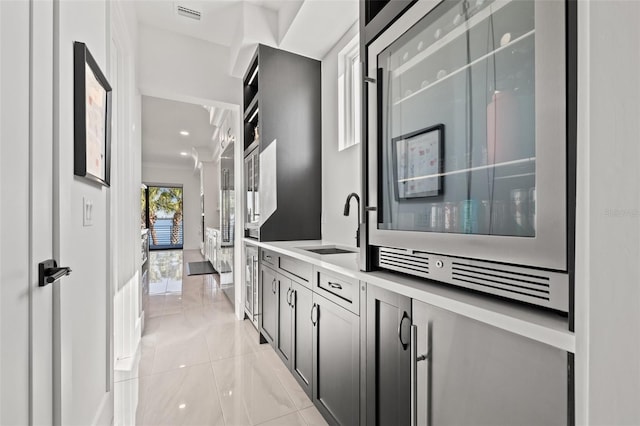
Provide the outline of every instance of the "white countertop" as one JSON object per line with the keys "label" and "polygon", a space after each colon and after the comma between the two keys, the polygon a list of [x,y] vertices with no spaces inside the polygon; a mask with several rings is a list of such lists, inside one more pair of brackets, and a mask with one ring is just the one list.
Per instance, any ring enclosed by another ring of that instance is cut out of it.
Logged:
{"label": "white countertop", "polygon": [[354,248],[319,240],[307,241],[294,241],[260,242],[250,238],[244,238],[245,243],[267,249],[318,266],[345,276],[357,279],[453,312],[573,353],[575,352],[575,335],[569,331],[567,318],[555,313],[523,305],[507,302],[493,297],[480,295],[451,285],[435,283],[422,279],[385,271],[363,272],[359,270],[359,253],[350,253],[330,255],[322,255],[300,249],[306,247],[315,247],[323,245],[333,245],[346,249],[357,250]]}

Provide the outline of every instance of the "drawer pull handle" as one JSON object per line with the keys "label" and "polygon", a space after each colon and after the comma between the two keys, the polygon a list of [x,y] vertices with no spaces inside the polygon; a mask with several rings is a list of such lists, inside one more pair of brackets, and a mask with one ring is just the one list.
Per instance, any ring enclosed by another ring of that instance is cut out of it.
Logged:
{"label": "drawer pull handle", "polygon": [[342,290],[342,288],[341,284],[333,282],[328,282],[328,285],[332,288]]}
{"label": "drawer pull handle", "polygon": [[314,327],[317,323],[317,317],[314,318],[314,313],[317,309],[318,304],[314,303],[311,310],[311,321]]}
{"label": "drawer pull handle", "polygon": [[265,254],[264,259],[270,262],[272,261],[272,257],[268,255],[266,255]]}

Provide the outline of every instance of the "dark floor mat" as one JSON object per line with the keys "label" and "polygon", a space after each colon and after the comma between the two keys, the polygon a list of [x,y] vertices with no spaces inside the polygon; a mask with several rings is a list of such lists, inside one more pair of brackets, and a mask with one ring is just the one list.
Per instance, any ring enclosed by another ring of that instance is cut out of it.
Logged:
{"label": "dark floor mat", "polygon": [[191,276],[196,275],[219,274],[217,270],[213,267],[210,261],[201,261],[199,262],[192,262],[188,263],[187,268],[187,275]]}

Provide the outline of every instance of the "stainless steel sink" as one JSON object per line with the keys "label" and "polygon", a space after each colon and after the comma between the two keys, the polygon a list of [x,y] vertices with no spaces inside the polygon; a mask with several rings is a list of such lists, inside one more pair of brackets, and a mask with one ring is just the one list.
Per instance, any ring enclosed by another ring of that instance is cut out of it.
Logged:
{"label": "stainless steel sink", "polygon": [[330,245],[326,246],[310,247],[300,247],[300,249],[323,255],[334,254],[356,253],[356,251],[349,249],[342,248]]}

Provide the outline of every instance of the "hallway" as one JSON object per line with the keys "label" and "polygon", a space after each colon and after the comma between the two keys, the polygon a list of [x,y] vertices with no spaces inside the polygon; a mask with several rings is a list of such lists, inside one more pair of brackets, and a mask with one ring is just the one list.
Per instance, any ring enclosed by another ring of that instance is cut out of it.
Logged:
{"label": "hallway", "polygon": [[233,309],[214,276],[186,276],[185,265],[189,262],[203,260],[199,251],[181,251],[156,251],[150,253],[150,291],[146,328],[135,360],[115,372],[115,425],[319,425],[326,424],[310,400],[291,376],[270,346],[258,344],[258,334],[249,321],[236,321]]}

